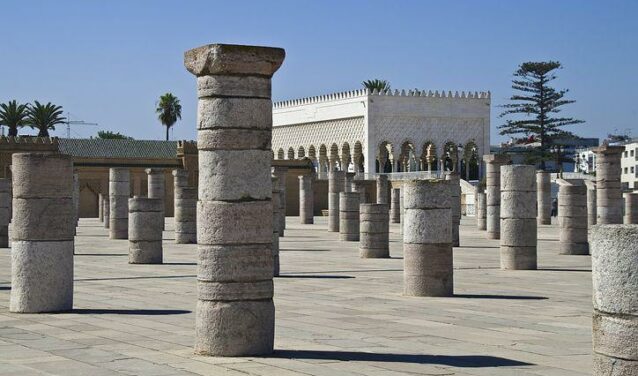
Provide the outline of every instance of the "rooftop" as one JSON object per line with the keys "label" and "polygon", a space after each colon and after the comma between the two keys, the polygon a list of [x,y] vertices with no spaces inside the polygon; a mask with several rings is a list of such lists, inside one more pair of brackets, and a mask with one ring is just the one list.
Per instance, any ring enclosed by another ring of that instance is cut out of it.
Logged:
{"label": "rooftop", "polygon": [[153,159],[173,159],[177,158],[177,141],[141,140],[105,139],[94,138],[90,139],[75,139],[61,138],[58,140],[59,146],[59,152],[80,158],[130,158]]}

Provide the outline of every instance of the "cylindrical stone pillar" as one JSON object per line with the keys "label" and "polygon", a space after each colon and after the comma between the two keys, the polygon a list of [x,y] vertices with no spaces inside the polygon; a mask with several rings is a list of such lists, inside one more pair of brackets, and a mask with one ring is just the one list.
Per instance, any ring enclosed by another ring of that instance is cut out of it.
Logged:
{"label": "cylindrical stone pillar", "polygon": [[180,187],[174,191],[175,198],[174,201],[174,212],[175,242],[178,244],[197,244],[197,227],[196,223],[197,213],[197,189],[189,187]]}
{"label": "cylindrical stone pillar", "polygon": [[508,270],[528,270],[537,269],[537,236],[535,167],[530,165],[506,165],[501,167],[501,194],[500,213],[501,219],[500,230],[500,259],[501,269]]}
{"label": "cylindrical stone pillar", "polygon": [[401,223],[401,215],[400,192],[400,188],[393,188],[391,191],[390,214],[390,223]]}
{"label": "cylindrical stone pillar", "polygon": [[199,198],[197,214],[198,261],[198,300],[196,310],[195,353],[216,356],[244,356],[268,354],[273,351],[275,311],[273,301],[273,260],[272,247],[273,221],[271,167],[272,106],[271,97],[271,77],[284,60],[284,49],[261,47],[213,44],[186,51],[185,66],[198,78],[198,128]]}
{"label": "cylindrical stone pillar", "polygon": [[355,173],[347,172],[345,172],[345,181],[344,192],[354,192],[354,181]]}
{"label": "cylindrical stone pillar", "polygon": [[314,224],[314,205],[313,182],[313,175],[298,175],[299,183],[299,208],[300,224]]}
{"label": "cylindrical stone pillar", "polygon": [[5,178],[0,178],[0,248],[9,248],[9,231],[8,227],[11,220],[11,208],[12,202],[11,183],[12,185],[11,179]]}
{"label": "cylindrical stone pillar", "polygon": [[126,168],[110,168],[109,181],[109,199],[110,203],[109,218],[110,224],[109,228],[110,232],[110,239],[127,239],[128,235],[128,201],[130,194],[130,171]]}
{"label": "cylindrical stone pillar", "polygon": [[587,204],[588,222],[588,226],[590,227],[596,224],[597,218],[596,212],[597,208],[596,197],[597,194],[595,184],[593,181],[586,181],[585,183],[587,186]]}
{"label": "cylindrical stone pillar", "polygon": [[551,190],[551,173],[542,170],[536,171],[537,199],[537,225],[551,225],[551,207],[552,203]]}
{"label": "cylindrical stone pillar", "polygon": [[163,213],[164,215],[161,199],[141,197],[136,196],[128,200],[129,220],[129,264],[161,264],[163,260],[162,233]]}
{"label": "cylindrical stone pillar", "polygon": [[460,228],[461,212],[461,198],[460,175],[456,172],[450,171],[445,173],[445,180],[448,180],[452,182],[451,200],[452,218],[452,238],[454,247],[460,247],[460,236],[459,232]]}
{"label": "cylindrical stone pillar", "polygon": [[483,159],[486,164],[486,239],[500,239],[500,208],[501,202],[500,181],[500,167],[510,161],[509,157],[505,155],[494,154],[484,155]]}
{"label": "cylindrical stone pillar", "polygon": [[339,232],[339,194],[344,191],[345,181],[345,173],[342,171],[334,171],[330,170],[328,174],[329,195],[328,200],[328,232]]}
{"label": "cylindrical stone pillar", "polygon": [[389,184],[387,175],[377,175],[376,179],[377,191],[377,204],[388,204],[388,194]]}
{"label": "cylindrical stone pillar", "polygon": [[557,181],[559,186],[558,201],[558,220],[560,228],[559,239],[560,239],[559,250],[559,254],[572,255],[589,255],[587,215],[587,188],[582,180],[578,179],[569,180],[559,179]]}
{"label": "cylindrical stone pillar", "polygon": [[110,200],[109,195],[104,195],[103,198],[103,220],[105,230],[110,228]]}
{"label": "cylindrical stone pillar", "polygon": [[74,172],[73,177],[73,209],[75,226],[79,225],[78,224],[79,216],[79,199],[80,193],[79,174]]}
{"label": "cylindrical stone pillar", "polygon": [[625,193],[624,196],[625,209],[624,222],[626,224],[638,224],[638,192],[632,192],[628,193]]}
{"label": "cylindrical stone pillar", "polygon": [[273,216],[272,214],[273,222],[272,244],[273,264],[273,276],[278,277],[280,273],[279,252],[279,232],[280,222],[279,222],[281,206],[279,202],[281,196],[280,193],[279,179],[274,175],[271,176],[272,186],[272,208]]}
{"label": "cylindrical stone pillar", "polygon": [[278,232],[280,237],[284,236],[286,225],[286,186],[288,167],[274,166],[274,175],[278,178],[280,195],[279,202],[279,225]]}
{"label": "cylindrical stone pillar", "polygon": [[100,222],[103,222],[104,220],[103,207],[104,209],[104,196],[102,193],[98,193],[98,218]]}
{"label": "cylindrical stone pillar", "polygon": [[621,156],[625,146],[613,146],[603,145],[593,151],[596,153],[596,177],[595,177],[597,197],[597,224],[622,224],[623,220],[623,205],[621,185]]}
{"label": "cylindrical stone pillar", "polygon": [[486,194],[483,192],[476,192],[476,207],[477,229],[485,232],[486,228]]}
{"label": "cylindrical stone pillar", "polygon": [[360,237],[359,229],[360,223],[359,215],[360,195],[356,192],[340,192],[339,209],[340,211],[339,216],[340,226],[339,224],[340,240],[345,241],[359,241]]}
{"label": "cylindrical stone pillar", "polygon": [[626,375],[637,375],[638,368],[638,272],[638,225],[598,225],[592,227],[591,237],[593,293],[593,376]]}
{"label": "cylindrical stone pillar", "polygon": [[453,257],[452,234],[452,182],[445,180],[420,180],[404,181],[402,187],[404,211],[403,223],[404,279],[404,294],[410,296],[451,296],[453,292]]}
{"label": "cylindrical stone pillar", "polygon": [[52,312],[71,310],[73,305],[73,263],[75,222],[73,200],[73,164],[70,156],[57,154],[15,153],[12,157],[13,191],[12,245],[11,256],[12,279],[10,301],[10,311],[24,313]]}
{"label": "cylindrical stone pillar", "polygon": [[161,208],[162,216],[162,231],[165,227],[164,223],[165,213],[165,179],[164,170],[160,168],[149,168],[144,171],[147,173],[148,198],[159,199]]}
{"label": "cylindrical stone pillar", "polygon": [[352,192],[356,192],[360,194],[360,204],[362,204],[367,203],[366,192],[366,181],[364,180],[353,180],[351,184],[352,184]]}
{"label": "cylindrical stone pillar", "polygon": [[389,250],[389,213],[387,204],[360,204],[360,237],[359,254],[361,258],[386,258],[390,257]]}

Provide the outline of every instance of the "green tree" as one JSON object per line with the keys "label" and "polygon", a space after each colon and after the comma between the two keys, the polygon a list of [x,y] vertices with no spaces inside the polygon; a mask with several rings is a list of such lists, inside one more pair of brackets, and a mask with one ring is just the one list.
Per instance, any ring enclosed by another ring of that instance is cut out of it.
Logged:
{"label": "green tree", "polygon": [[18,104],[16,100],[15,100],[0,104],[0,125],[9,127],[8,136],[12,136],[14,137],[18,135],[18,128],[22,127],[27,124],[26,120],[28,115],[28,104]]}
{"label": "green tree", "polygon": [[38,137],[49,137],[49,130],[55,130],[55,125],[65,123],[66,118],[61,116],[63,112],[62,107],[53,104],[49,102],[45,105],[40,104],[38,101],[34,101],[33,105],[29,106],[28,111],[27,124],[32,128],[36,128],[39,130]]}
{"label": "green tree", "polygon": [[122,134],[118,132],[115,132],[103,130],[104,131],[99,131],[98,130],[97,135],[99,139],[119,139],[132,140],[133,138]]}
{"label": "green tree", "polygon": [[375,90],[375,89],[379,92],[386,92],[386,93],[391,89],[390,82],[386,80],[374,79],[372,80],[367,80],[362,82],[362,85],[366,88],[371,92]]}
{"label": "green tree", "polygon": [[156,112],[158,114],[158,118],[162,124],[162,125],[166,127],[166,140],[169,141],[169,129],[176,123],[178,119],[181,119],[181,108],[180,100],[171,93],[167,93],[162,95],[157,103]]}
{"label": "green tree", "polygon": [[501,106],[505,110],[500,114],[501,118],[513,115],[514,119],[507,119],[505,124],[498,126],[501,135],[520,135],[539,143],[539,147],[533,150],[529,158],[535,163],[540,162],[541,169],[545,170],[545,161],[554,159],[551,148],[555,140],[569,136],[574,136],[571,132],[561,129],[566,126],[583,123],[583,121],[567,117],[554,116],[562,110],[562,106],[576,101],[563,99],[568,90],[557,90],[549,84],[557,77],[554,72],[562,67],[558,61],[549,61],[547,62],[525,62],[521,64],[515,73],[512,82],[512,88],[516,91],[510,98],[511,103]]}

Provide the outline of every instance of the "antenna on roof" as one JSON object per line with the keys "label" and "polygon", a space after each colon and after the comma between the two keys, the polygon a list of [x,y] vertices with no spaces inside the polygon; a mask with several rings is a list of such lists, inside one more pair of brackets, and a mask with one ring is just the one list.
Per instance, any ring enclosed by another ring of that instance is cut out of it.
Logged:
{"label": "antenna on roof", "polygon": [[86,122],[82,120],[76,120],[74,121],[70,120],[71,116],[69,112],[67,112],[67,116],[66,121],[63,123],[66,124],[66,128],[67,138],[71,138],[71,125],[87,125],[96,126],[99,124],[97,123]]}

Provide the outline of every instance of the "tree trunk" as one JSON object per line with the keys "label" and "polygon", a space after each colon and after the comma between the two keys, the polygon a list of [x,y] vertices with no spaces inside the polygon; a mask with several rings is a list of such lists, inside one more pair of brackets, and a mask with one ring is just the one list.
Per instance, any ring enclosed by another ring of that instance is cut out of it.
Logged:
{"label": "tree trunk", "polygon": [[8,134],[8,136],[12,137],[16,137],[18,135],[18,131],[17,127],[9,127]]}
{"label": "tree trunk", "polygon": [[38,137],[49,137],[48,129],[44,128],[40,128],[39,130]]}
{"label": "tree trunk", "polygon": [[166,127],[166,141],[169,141],[169,128],[171,127],[167,126]]}

